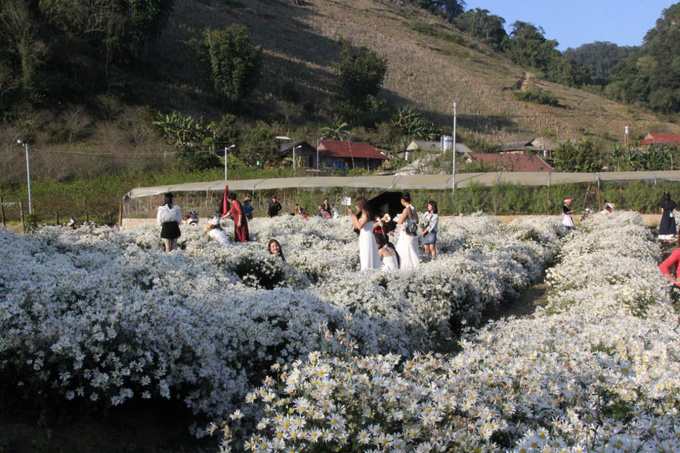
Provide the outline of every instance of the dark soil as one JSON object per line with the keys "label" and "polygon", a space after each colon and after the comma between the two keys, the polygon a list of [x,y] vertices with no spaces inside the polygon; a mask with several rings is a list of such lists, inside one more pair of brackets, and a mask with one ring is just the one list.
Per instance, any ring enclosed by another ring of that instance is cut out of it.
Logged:
{"label": "dark soil", "polygon": [[131,402],[118,408],[111,409],[105,414],[93,414],[85,415],[62,413],[55,419],[50,419],[44,414],[36,414],[35,419],[27,420],[25,415],[15,416],[6,413],[0,421],[0,453],[31,453],[35,452],[64,453],[138,453],[193,453],[214,452],[219,450],[217,437],[198,439],[191,435],[188,428],[191,424],[191,416],[181,402],[151,401]]}

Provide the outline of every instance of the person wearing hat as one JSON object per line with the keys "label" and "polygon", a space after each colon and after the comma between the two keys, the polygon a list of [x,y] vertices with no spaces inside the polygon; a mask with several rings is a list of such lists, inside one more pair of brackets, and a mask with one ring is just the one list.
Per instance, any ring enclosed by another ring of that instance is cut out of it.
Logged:
{"label": "person wearing hat", "polygon": [[250,203],[251,201],[250,197],[246,196],[243,201],[243,212],[245,216],[248,221],[252,221],[253,217],[253,213],[254,209]]}
{"label": "person wearing hat", "polygon": [[574,212],[571,208],[571,202],[573,201],[573,197],[564,199],[562,225],[566,227],[570,231],[574,226],[574,224],[572,216]]}
{"label": "person wearing hat", "polygon": [[205,228],[205,232],[214,240],[222,244],[231,244],[223,228],[221,227],[220,222],[218,217],[213,217],[208,223]]}

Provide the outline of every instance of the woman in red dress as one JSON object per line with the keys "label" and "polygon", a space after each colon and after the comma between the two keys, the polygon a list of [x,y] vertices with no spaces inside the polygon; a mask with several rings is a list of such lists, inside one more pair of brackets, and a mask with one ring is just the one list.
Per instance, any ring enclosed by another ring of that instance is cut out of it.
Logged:
{"label": "woman in red dress", "polygon": [[231,204],[230,210],[224,214],[223,218],[231,215],[233,219],[235,228],[234,233],[234,241],[239,242],[247,242],[249,238],[249,234],[247,220],[243,212],[242,204],[236,198],[236,193],[230,193],[228,197]]}

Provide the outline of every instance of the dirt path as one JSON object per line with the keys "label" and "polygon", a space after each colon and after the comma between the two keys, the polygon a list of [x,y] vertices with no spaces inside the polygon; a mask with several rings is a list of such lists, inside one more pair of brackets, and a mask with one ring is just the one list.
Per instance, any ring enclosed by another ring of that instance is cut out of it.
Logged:
{"label": "dirt path", "polygon": [[538,306],[543,306],[547,304],[548,292],[549,287],[547,283],[542,282],[534,285],[520,295],[518,299],[507,303],[503,305],[498,309],[482,318],[482,325],[490,321],[505,318],[512,316],[521,317],[527,317],[532,316]]}
{"label": "dirt path", "polygon": [[535,75],[534,73],[527,71],[526,70],[524,76],[520,89],[521,92],[525,92],[529,90],[531,84],[531,80]]}

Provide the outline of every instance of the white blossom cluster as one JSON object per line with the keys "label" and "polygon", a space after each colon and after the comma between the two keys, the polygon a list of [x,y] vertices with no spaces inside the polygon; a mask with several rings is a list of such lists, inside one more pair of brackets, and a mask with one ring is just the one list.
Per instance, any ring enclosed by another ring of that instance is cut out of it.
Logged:
{"label": "white blossom cluster", "polygon": [[[505,226],[491,217],[477,216],[440,222],[441,259],[423,264],[417,271],[362,273],[358,271],[358,240],[347,219],[332,221],[294,217],[255,220],[251,225],[252,243],[224,245],[213,242],[200,227],[183,226],[178,250],[164,254],[156,227],[116,230],[91,226],[73,231],[48,226],[32,236],[17,236],[0,231],[0,368],[28,393],[50,390],[69,399],[77,398],[107,405],[118,405],[132,398],[178,398],[198,414],[220,417],[229,413],[275,362],[292,362],[317,349],[333,355],[347,346],[364,354],[398,353],[409,356],[451,336],[450,320],[476,322],[484,312],[515,295],[539,276],[555,255],[560,229],[556,221],[536,219]],[[286,262],[265,251],[268,239],[277,238],[283,246]],[[327,339],[319,325],[344,338],[342,346]]]}
{"label": "white blossom cluster", "polygon": [[310,353],[306,359],[272,366],[272,375],[246,397],[246,405],[220,427],[213,425],[210,430],[221,429],[224,437],[221,451],[323,451],[416,452],[435,451],[596,452],[680,452],[680,417],[677,410],[680,392],[680,341],[677,315],[669,303],[667,288],[658,271],[659,251],[637,215],[628,213],[595,215],[585,227],[564,239],[560,263],[550,271],[550,307],[522,320],[513,318],[488,324],[460,341],[461,352],[452,355],[418,354],[409,359],[394,355],[371,355]]}

